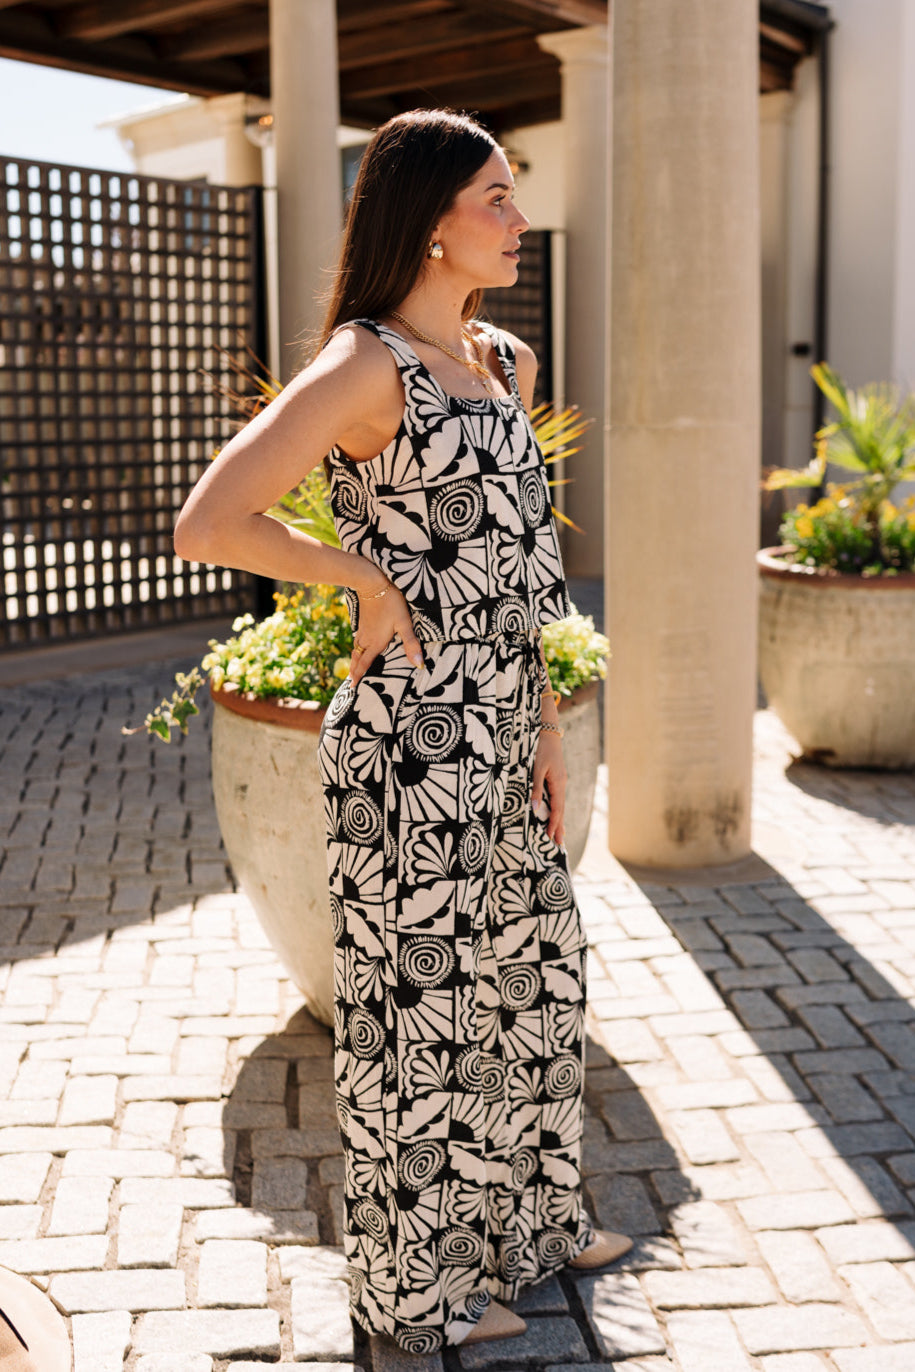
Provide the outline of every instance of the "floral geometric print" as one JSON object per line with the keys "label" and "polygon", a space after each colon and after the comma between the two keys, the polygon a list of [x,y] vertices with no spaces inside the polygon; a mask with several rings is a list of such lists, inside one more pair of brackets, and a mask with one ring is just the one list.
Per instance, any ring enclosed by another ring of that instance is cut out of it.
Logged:
{"label": "floral geometric print", "polygon": [[[319,745],[328,832],[328,861],[335,943],[335,1083],[345,1159],[344,1234],[355,1318],[369,1331],[388,1334],[416,1355],[462,1341],[493,1296],[508,1300],[576,1255],[589,1241],[591,1226],[582,1206],[580,1172],[586,948],[565,855],[531,811],[532,765],[539,730],[541,674],[536,626],[567,611],[558,546],[549,558],[540,502],[550,513],[541,456],[512,401],[464,402],[474,413],[458,417],[457,469],[430,480],[422,465],[449,421],[441,421],[442,401],[397,335],[377,329],[402,363],[409,421],[386,453],[368,463],[335,468],[337,527],[402,587],[414,575],[413,554],[424,559],[420,605],[408,594],[425,661],[413,668],[397,638],[373,660],[357,685],[344,680],[327,711]],[[376,511],[393,509],[385,528],[399,530],[401,560],[390,557]],[[428,546],[407,539],[419,527],[428,532]],[[506,347],[502,366],[514,387],[512,360]],[[497,474],[487,453],[504,455]]]}
{"label": "floral geometric print", "polygon": [[[336,448],[331,454],[331,502],[342,548],[365,556],[380,566],[409,602],[419,638],[473,639],[500,629],[508,612],[532,629],[568,616],[570,609],[544,463],[517,388],[513,353],[500,331],[479,322],[477,327],[488,332],[512,392],[508,397],[477,400],[448,395],[398,333],[369,319],[357,322],[387,344],[399,369],[405,391],[405,408],[398,434],[383,452],[370,461],[355,462]],[[356,629],[356,597],[348,597]]]}

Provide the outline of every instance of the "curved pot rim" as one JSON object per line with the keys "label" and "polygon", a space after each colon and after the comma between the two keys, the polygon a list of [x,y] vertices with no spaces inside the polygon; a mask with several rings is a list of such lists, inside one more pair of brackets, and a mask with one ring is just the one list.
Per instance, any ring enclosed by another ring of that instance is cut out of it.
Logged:
{"label": "curved pot rim", "polygon": [[562,713],[578,705],[586,703],[596,697],[601,683],[598,679],[581,686],[574,691],[571,696],[561,696],[557,706],[558,712]]}
{"label": "curved pot rim", "polygon": [[[209,690],[214,703],[225,708],[231,712],[256,721],[316,733],[320,731],[327,709],[314,702],[285,697],[257,697],[228,688],[216,688],[210,681]],[[597,696],[600,681],[593,681],[579,688],[569,697],[561,697],[558,706],[560,714]]]}
{"label": "curved pot rim", "polygon": [[890,590],[915,589],[915,573],[902,572],[888,576],[866,576],[839,572],[834,569],[807,566],[787,563],[786,558],[793,550],[782,545],[760,549],[756,555],[756,562],[761,576],[784,581],[794,580],[813,587],[849,590]]}
{"label": "curved pot rim", "polygon": [[319,733],[327,709],[316,702],[286,697],[257,697],[230,689],[214,687],[211,681],[209,687],[211,697],[215,703],[236,714],[256,721],[309,732]]}

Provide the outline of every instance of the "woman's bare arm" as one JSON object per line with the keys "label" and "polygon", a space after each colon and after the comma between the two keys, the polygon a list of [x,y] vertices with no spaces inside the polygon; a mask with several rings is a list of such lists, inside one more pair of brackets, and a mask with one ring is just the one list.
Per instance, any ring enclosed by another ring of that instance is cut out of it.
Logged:
{"label": "woman's bare arm", "polygon": [[194,487],[179,517],[174,538],[175,551],[183,559],[238,568],[287,582],[323,582],[351,587],[359,596],[359,640],[349,673],[354,682],[359,680],[375,657],[398,635],[411,662],[420,667],[422,656],[407,602],[378,566],[362,556],[329,546],[263,513],[319,463],[335,444],[357,460],[371,459],[385,448],[398,431],[404,407],[403,387],[387,347],[359,327],[337,334],[315,361],[296,378],[226,446]]}
{"label": "woman's bare arm", "polygon": [[238,568],[289,582],[333,582],[370,594],[384,585],[384,575],[364,558],[325,545],[263,513],[316,466],[336,443],[357,460],[375,456],[395,435],[403,409],[403,389],[388,350],[366,331],[356,328],[337,334],[314,362],[300,374],[224,448],[194,487],[179,517],[175,533],[175,550],[183,559]]}

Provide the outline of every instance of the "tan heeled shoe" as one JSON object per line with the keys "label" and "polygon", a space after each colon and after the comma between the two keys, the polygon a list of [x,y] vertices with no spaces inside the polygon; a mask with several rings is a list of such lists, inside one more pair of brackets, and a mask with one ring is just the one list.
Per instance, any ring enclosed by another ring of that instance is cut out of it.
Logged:
{"label": "tan heeled shoe", "polygon": [[495,1300],[491,1300],[480,1319],[462,1341],[462,1345],[469,1345],[480,1342],[514,1338],[526,1332],[527,1324],[522,1318]]}
{"label": "tan heeled shoe", "polygon": [[0,1372],[68,1372],[72,1365],[70,1343],[66,1325],[51,1299],[26,1277],[0,1266]]}
{"label": "tan heeled shoe", "polygon": [[627,1236],[609,1231],[595,1230],[590,1243],[582,1252],[568,1262],[568,1266],[578,1270],[591,1270],[607,1265],[617,1260],[632,1248],[632,1240]]}

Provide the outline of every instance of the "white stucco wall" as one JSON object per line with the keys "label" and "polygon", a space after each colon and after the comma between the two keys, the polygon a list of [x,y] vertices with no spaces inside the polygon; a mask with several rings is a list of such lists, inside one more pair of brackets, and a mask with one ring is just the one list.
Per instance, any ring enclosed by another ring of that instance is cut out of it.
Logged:
{"label": "white stucco wall", "polygon": [[245,119],[249,114],[260,112],[264,105],[240,94],[204,100],[194,97],[157,109],[111,121],[141,174],[180,179],[203,179],[218,185],[246,185],[260,183],[262,175],[260,150],[245,135]]}
{"label": "white stucco wall", "polygon": [[911,332],[896,325],[899,311],[913,308],[900,298],[900,288],[910,271],[915,242],[910,206],[911,190],[904,196],[899,173],[913,157],[911,116],[912,94],[905,89],[915,80],[911,37],[915,0],[831,0],[830,8],[837,25],[831,36],[832,69],[831,88],[832,99],[828,356],[831,363],[853,386],[880,379],[903,380],[902,372],[912,372]]}
{"label": "white stucco wall", "polygon": [[900,53],[902,70],[900,84],[900,118],[901,132],[897,157],[897,180],[898,192],[896,250],[896,282],[893,342],[895,379],[911,390],[915,390],[915,1],[904,0],[901,27]]}

